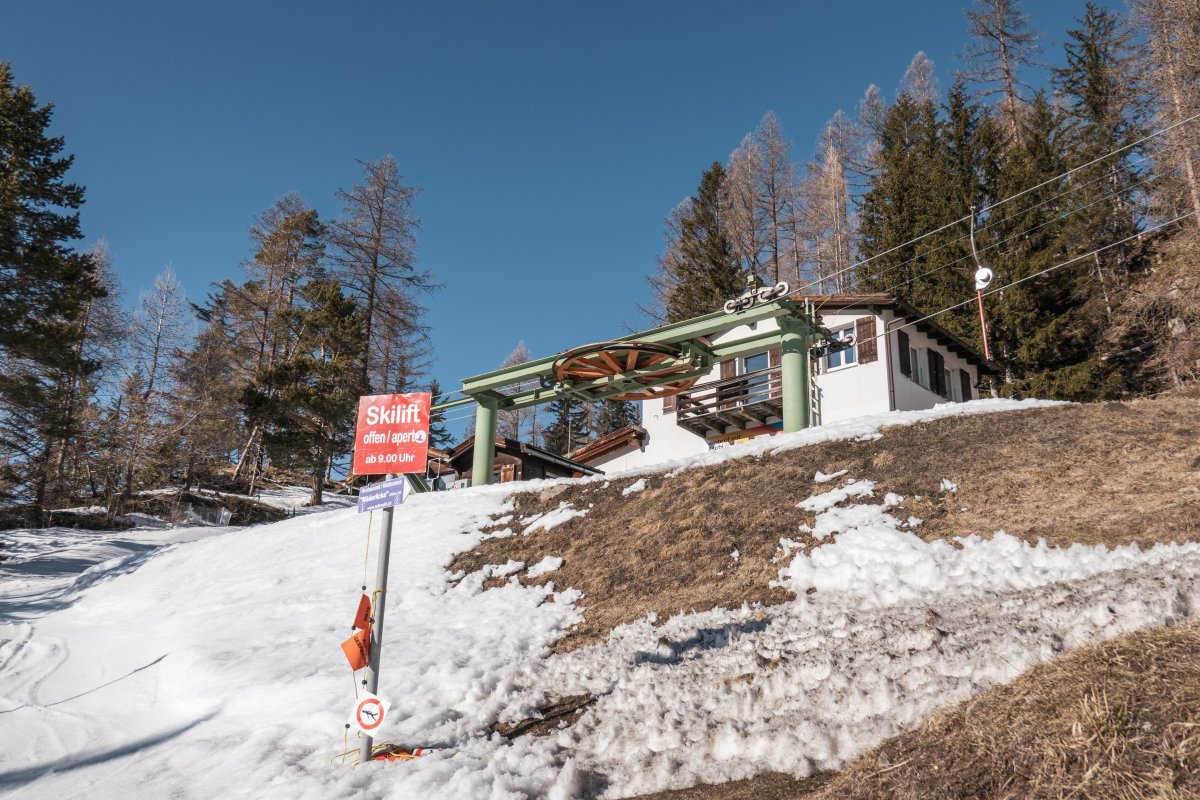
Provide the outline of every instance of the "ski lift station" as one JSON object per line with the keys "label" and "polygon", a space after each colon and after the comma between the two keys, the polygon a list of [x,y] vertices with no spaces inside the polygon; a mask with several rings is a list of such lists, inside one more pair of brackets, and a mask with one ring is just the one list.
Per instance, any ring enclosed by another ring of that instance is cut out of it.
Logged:
{"label": "ski lift station", "polygon": [[571,460],[606,473],[665,462],[748,439],[889,410],[914,410],[977,398],[980,378],[993,370],[982,354],[892,295],[795,295],[782,283],[772,287],[751,284],[746,293],[717,312],[465,379],[462,390],[467,397],[442,407],[476,403],[476,439],[471,472],[474,486],[493,474],[496,411],[546,403],[565,392],[586,403],[610,398],[640,401],[642,423],[593,441],[567,455]]}

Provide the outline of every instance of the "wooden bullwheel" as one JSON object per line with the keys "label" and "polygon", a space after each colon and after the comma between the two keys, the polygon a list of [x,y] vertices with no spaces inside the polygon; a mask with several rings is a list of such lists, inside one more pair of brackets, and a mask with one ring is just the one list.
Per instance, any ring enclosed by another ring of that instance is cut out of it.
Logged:
{"label": "wooden bullwheel", "polygon": [[639,400],[673,395],[692,387],[699,378],[688,374],[695,371],[691,366],[676,362],[682,355],[682,349],[673,345],[632,341],[614,341],[586,345],[567,351],[555,363],[553,370],[558,381],[568,381],[578,384],[604,378],[614,377],[637,371],[637,382],[658,382],[678,375],[678,380],[651,387],[636,388],[612,398],[619,400]]}

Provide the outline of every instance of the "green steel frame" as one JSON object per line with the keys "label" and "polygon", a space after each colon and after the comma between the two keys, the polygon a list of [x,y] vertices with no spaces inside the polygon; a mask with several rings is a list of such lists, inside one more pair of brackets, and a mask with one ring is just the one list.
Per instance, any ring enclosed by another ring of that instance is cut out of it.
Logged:
{"label": "green steel frame", "polygon": [[[588,402],[707,374],[717,362],[749,354],[777,345],[781,348],[781,370],[784,432],[799,430],[810,425],[809,392],[809,348],[812,335],[825,336],[829,333],[815,324],[809,315],[785,299],[759,305],[733,314],[717,312],[626,336],[616,340],[679,345],[682,355],[647,370],[635,370],[618,375],[544,389],[541,380],[554,378],[554,366],[561,354],[474,376],[463,380],[462,391],[466,398],[433,406],[441,410],[473,402],[477,404],[472,472],[472,486],[490,483],[494,461],[496,415],[499,410],[524,408],[548,402],[556,397],[559,389]],[[752,334],[727,343],[711,344],[706,339],[734,328],[772,319],[779,320],[779,329]],[[686,367],[686,371],[656,381],[645,376],[673,366]]]}

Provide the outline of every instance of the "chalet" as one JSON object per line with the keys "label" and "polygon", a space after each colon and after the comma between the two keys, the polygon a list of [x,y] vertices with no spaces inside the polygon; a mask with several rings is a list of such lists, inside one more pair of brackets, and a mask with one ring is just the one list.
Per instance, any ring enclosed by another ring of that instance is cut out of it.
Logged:
{"label": "chalet", "polygon": [[[809,414],[814,425],[890,410],[917,410],[948,402],[961,402],[977,398],[980,377],[993,369],[976,350],[892,295],[845,295],[789,296],[794,305],[809,305],[836,340],[854,344],[815,351],[810,362],[812,374]],[[754,437],[778,433],[782,428],[782,386],[779,348],[773,348],[720,362],[691,389],[670,397],[642,400],[642,426],[630,426],[571,453],[571,458],[607,472],[660,463]],[[728,329],[712,339],[713,345],[779,329],[777,321],[772,319]]]}
{"label": "chalet", "polygon": [[[550,452],[530,444],[502,437],[495,437],[495,452],[491,483],[497,483],[544,478],[575,477],[602,474],[602,470]],[[471,481],[476,437],[471,436],[448,452],[447,462],[458,478],[456,485],[465,485]]]}

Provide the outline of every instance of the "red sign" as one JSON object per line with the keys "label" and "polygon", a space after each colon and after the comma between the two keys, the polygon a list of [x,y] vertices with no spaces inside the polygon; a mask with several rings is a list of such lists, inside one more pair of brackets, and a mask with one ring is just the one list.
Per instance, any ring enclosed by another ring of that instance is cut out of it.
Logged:
{"label": "red sign", "polygon": [[431,398],[430,393],[412,393],[360,397],[352,471],[357,474],[414,473],[426,471],[426,465]]}

